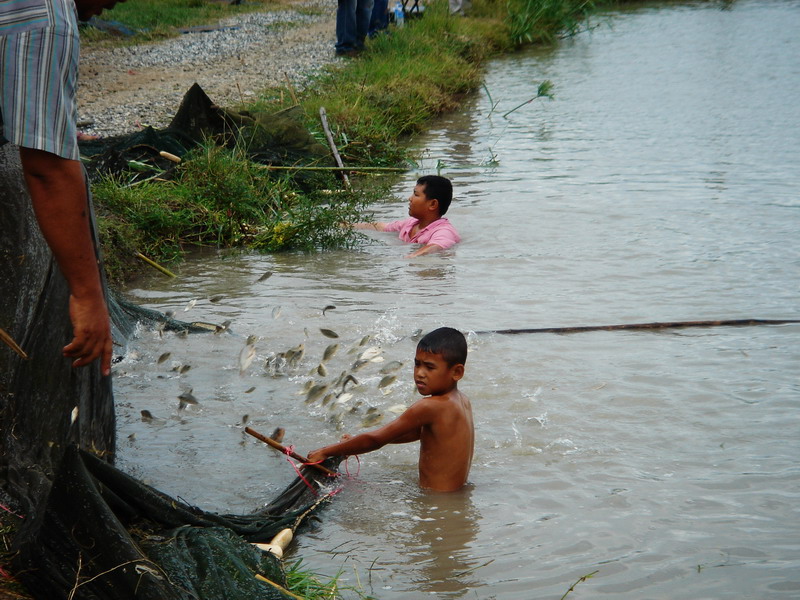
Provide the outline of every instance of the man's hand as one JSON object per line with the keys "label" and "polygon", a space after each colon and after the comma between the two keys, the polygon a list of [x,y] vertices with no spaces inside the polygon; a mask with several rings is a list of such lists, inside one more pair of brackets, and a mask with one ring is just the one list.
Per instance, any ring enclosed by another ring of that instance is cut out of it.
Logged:
{"label": "man's hand", "polygon": [[98,15],[105,9],[111,9],[117,2],[126,0],[75,0],[75,3],[79,20],[86,21],[93,16]]}
{"label": "man's hand", "polygon": [[100,357],[101,363],[101,371],[104,376],[110,375],[110,369],[112,350],[112,342],[107,307],[103,298],[77,298],[71,294],[69,310],[71,321],[73,325],[73,340],[63,350],[64,356],[74,358],[73,367],[78,367],[87,365]]}

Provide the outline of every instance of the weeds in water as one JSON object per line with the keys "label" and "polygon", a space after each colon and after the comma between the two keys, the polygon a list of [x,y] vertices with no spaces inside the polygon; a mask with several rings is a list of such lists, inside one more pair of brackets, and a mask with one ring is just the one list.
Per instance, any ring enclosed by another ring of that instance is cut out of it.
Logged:
{"label": "weeds in water", "polygon": [[516,106],[502,115],[504,119],[510,114],[522,107],[539,98],[545,97],[549,99],[553,99],[552,89],[553,85],[551,81],[547,80],[539,84],[536,96]]}
{"label": "weeds in water", "polygon": [[558,35],[563,33],[574,34],[578,32],[585,19],[595,8],[595,0],[508,0],[508,20],[511,37],[515,45],[522,45],[528,43],[544,42],[549,43],[555,40]]}
{"label": "weeds in water", "polygon": [[574,591],[575,587],[579,584],[591,578],[599,572],[599,569],[592,572],[581,577],[574,583],[570,587],[559,600],[564,600],[570,593]]}
{"label": "weeds in water", "polygon": [[334,600],[344,598],[343,594],[354,595],[362,600],[373,600],[372,596],[366,594],[361,587],[343,586],[340,581],[344,571],[339,571],[336,576],[329,579],[325,577],[325,582],[321,576],[303,567],[302,559],[298,559],[295,563],[291,564],[286,571],[287,585],[290,590],[308,600]]}

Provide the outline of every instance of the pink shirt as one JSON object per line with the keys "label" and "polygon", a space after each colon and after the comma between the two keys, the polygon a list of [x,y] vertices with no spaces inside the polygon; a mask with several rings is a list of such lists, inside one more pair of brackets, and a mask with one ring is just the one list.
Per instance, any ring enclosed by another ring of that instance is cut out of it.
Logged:
{"label": "pink shirt", "polygon": [[383,231],[399,231],[399,238],[406,242],[423,244],[424,245],[433,244],[445,249],[450,247],[461,241],[460,236],[447,218],[443,217],[433,222],[426,227],[417,232],[416,236],[411,237],[411,229],[420,221],[416,218],[411,217],[404,219],[387,223],[383,226]]}

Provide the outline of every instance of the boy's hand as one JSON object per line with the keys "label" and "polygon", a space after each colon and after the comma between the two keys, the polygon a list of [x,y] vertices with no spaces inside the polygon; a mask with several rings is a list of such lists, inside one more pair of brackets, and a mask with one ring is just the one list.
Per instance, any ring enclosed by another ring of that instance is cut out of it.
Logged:
{"label": "boy's hand", "polygon": [[[311,463],[319,463],[332,456],[336,456],[336,454],[328,451],[329,447],[330,448],[334,446],[327,446],[313,451],[308,454],[307,457]],[[343,434],[340,439],[341,442],[347,441],[353,437],[352,435],[348,434]]]}
{"label": "boy's hand", "polygon": [[307,457],[310,463],[320,463],[328,457],[322,449],[317,449],[308,454]]}

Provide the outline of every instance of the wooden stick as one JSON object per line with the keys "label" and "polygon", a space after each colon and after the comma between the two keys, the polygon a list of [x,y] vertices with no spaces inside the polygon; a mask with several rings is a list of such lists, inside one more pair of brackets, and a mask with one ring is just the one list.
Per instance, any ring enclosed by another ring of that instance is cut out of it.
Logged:
{"label": "wooden stick", "polygon": [[357,171],[364,172],[406,172],[408,168],[396,167],[366,166],[360,167],[355,166],[351,167],[338,166],[334,167],[314,166],[258,165],[255,165],[257,168],[275,170],[321,171],[344,171],[353,172]]}
{"label": "wooden stick", "polygon": [[135,256],[149,265],[163,273],[169,277],[176,278],[177,276],[169,270],[148,258],[141,253],[140,252],[136,252]]}
{"label": "wooden stick", "polygon": [[774,325],[796,323],[800,323],[800,320],[785,319],[781,320],[757,319],[741,319],[735,320],[660,322],[628,324],[597,326],[556,327],[523,329],[511,329],[484,331],[478,331],[477,334],[512,334],[535,333],[571,333],[610,330],[632,330],[700,327],[733,326]]}
{"label": "wooden stick", "polygon": [[291,592],[285,588],[263,576],[263,575],[256,573],[255,578],[260,581],[267,583],[292,598],[299,600],[305,600],[305,599]]}
{"label": "wooden stick", "polygon": [[313,467],[325,473],[330,476],[336,477],[339,473],[332,471],[321,465],[310,463],[308,459],[294,452],[290,452],[287,448],[271,439],[248,427],[245,427],[245,432],[259,440],[266,443],[275,449],[303,463],[307,466]]}
{"label": "wooden stick", "polygon": [[[341,168],[344,166],[335,144],[327,122],[326,111],[324,107],[320,107],[320,116],[324,131],[335,159],[337,165]],[[342,179],[348,189],[350,188],[350,183],[347,174],[342,171]]]}
{"label": "wooden stick", "polygon": [[30,358],[24,351],[13,339],[6,331],[0,328],[0,341],[4,342],[8,346],[16,353],[22,358],[27,360]]}

